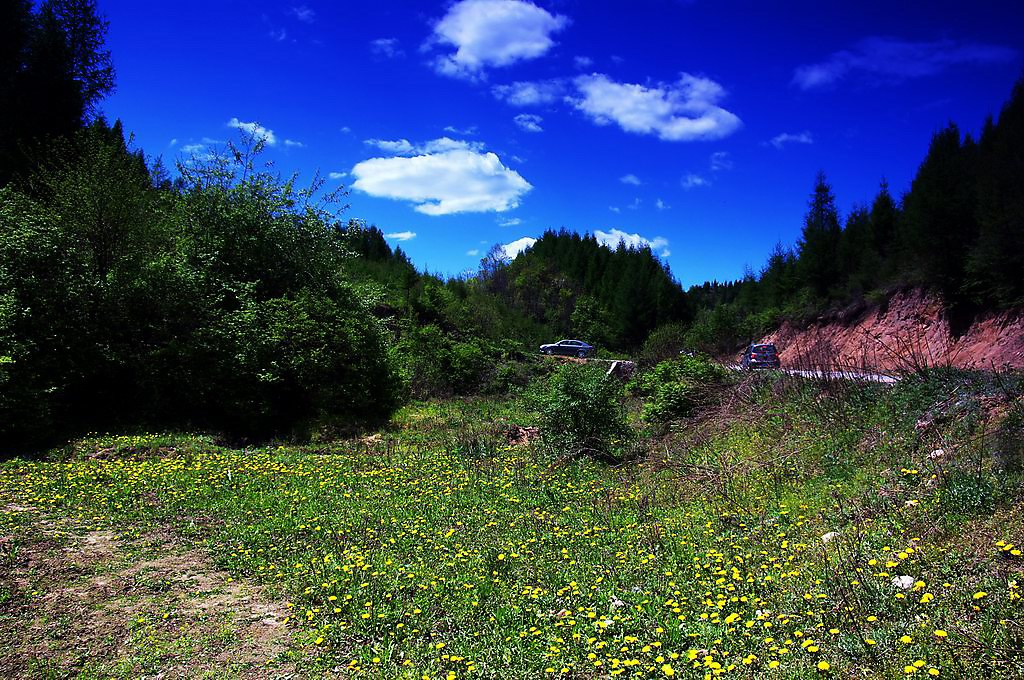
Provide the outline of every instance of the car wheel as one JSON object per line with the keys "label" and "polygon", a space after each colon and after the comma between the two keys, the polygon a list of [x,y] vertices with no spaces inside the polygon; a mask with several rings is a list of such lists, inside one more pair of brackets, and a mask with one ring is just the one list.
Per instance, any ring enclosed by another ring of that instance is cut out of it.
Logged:
{"label": "car wheel", "polygon": [[552,354],[552,350],[548,349],[544,349],[546,350],[542,350],[542,353],[548,356],[549,356]]}
{"label": "car wheel", "polygon": [[587,354],[588,353],[584,350],[582,350],[578,353],[578,357],[582,359],[582,358],[586,358]]}

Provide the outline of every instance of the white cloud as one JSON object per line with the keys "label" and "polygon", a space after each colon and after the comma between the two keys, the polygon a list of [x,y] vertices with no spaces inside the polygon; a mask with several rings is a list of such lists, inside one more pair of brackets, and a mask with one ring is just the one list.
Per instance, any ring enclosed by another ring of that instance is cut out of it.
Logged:
{"label": "white cloud", "polygon": [[741,121],[736,115],[717,105],[725,95],[724,89],[717,83],[709,79],[682,73],[677,83],[647,87],[639,84],[617,83],[600,73],[577,77],[574,81],[579,97],[568,99],[572,104],[599,125],[617,124],[625,131],[640,134],[652,134],[663,140],[671,141],[713,140],[729,136],[741,126]]}
{"label": "white cloud", "polygon": [[538,81],[518,81],[510,84],[493,86],[492,91],[494,96],[510,105],[519,107],[534,106],[553,103],[561,98],[565,90],[565,85],[564,81],[557,79]]}
{"label": "white cloud", "polygon": [[343,134],[347,134],[351,133],[351,128],[347,126],[344,126],[340,128],[340,132]]}
{"label": "white cloud", "polygon": [[[504,166],[496,154],[483,151],[483,145],[442,138],[420,145],[413,145],[405,140],[392,144],[397,155],[386,158],[372,158],[359,163],[351,170],[355,180],[351,187],[372,196],[413,202],[416,212],[434,216],[467,212],[502,212],[517,207],[522,196],[533,187],[515,171]],[[372,140],[379,149],[383,147],[379,140]]]}
{"label": "white cloud", "polygon": [[169,143],[168,146],[172,147],[177,145],[178,143],[178,139],[176,138],[172,138]]}
{"label": "white cloud", "polygon": [[409,155],[414,152],[414,148],[410,141],[403,139],[397,140],[390,140],[370,139],[364,140],[365,144],[376,147],[382,151],[396,155]]}
{"label": "white cloud", "polygon": [[480,252],[479,249],[471,249],[466,252],[466,255],[469,256],[474,257],[479,256]]}
{"label": "white cloud", "polygon": [[282,42],[286,40],[288,36],[287,31],[283,28],[278,29],[271,29],[269,32],[269,36],[277,42]]}
{"label": "white cloud", "polygon": [[390,59],[404,58],[405,54],[400,45],[399,40],[395,38],[380,38],[371,41],[370,46],[371,52],[375,55]]}
{"label": "white cloud", "polygon": [[328,175],[329,179],[334,180],[340,180],[346,177],[349,174],[346,172],[330,172]]}
{"label": "white cloud", "polygon": [[403,156],[421,155],[454,150],[473,150],[478,151],[483,149],[483,145],[478,142],[470,142],[443,137],[418,145],[414,145],[406,139],[392,140],[369,139],[363,140],[365,144],[372,146],[392,155]]}
{"label": "white cloud", "polygon": [[535,244],[538,239],[525,236],[521,238],[501,246],[504,259],[515,259],[521,253]]}
{"label": "white cloud", "polygon": [[297,19],[306,23],[313,23],[315,20],[316,14],[314,10],[304,5],[300,5],[296,6],[292,6],[289,11]]}
{"label": "white cloud", "polygon": [[634,174],[626,174],[620,178],[620,182],[631,185],[638,186],[642,184],[641,180]]}
{"label": "white cloud", "polygon": [[661,211],[667,210],[671,208],[671,206],[665,203],[662,199],[658,198],[656,201],[655,205],[658,210]]}
{"label": "white cloud", "polygon": [[517,226],[523,222],[520,218],[512,218],[498,219],[498,226],[504,227]]}
{"label": "white cloud", "polygon": [[591,58],[584,56],[575,56],[574,59],[574,65],[579,69],[584,70],[589,68],[593,65],[593,61]]}
{"label": "white cloud", "polygon": [[193,143],[181,146],[181,152],[187,154],[194,154],[204,150],[207,145],[200,143]]}
{"label": "white cloud", "polygon": [[565,17],[553,14],[525,0],[461,0],[450,7],[446,15],[435,25],[431,43],[455,47],[455,53],[438,56],[434,63],[436,70],[441,74],[472,79],[481,77],[485,68],[507,66],[516,62],[540,57],[555,45],[551,35],[565,28],[570,21]]}
{"label": "white cloud", "polygon": [[598,242],[612,249],[617,248],[620,242],[624,242],[627,247],[635,249],[648,246],[663,257],[671,255],[668,249],[669,241],[663,237],[657,237],[649,239],[636,233],[631,234],[614,228],[607,232],[595,229],[594,236]]}
{"label": "white cloud", "polygon": [[609,210],[617,214],[621,212],[621,208],[614,206],[609,206]]}
{"label": "white cloud", "polygon": [[794,143],[801,144],[813,144],[813,135],[808,131],[804,131],[796,134],[784,133],[777,135],[766,143],[778,149],[782,149],[786,144]]}
{"label": "white cloud", "polygon": [[682,178],[681,183],[682,187],[687,190],[695,188],[709,186],[710,182],[705,178],[697,174],[689,173]]}
{"label": "white cloud", "polygon": [[524,114],[519,114],[514,117],[514,121],[522,130],[530,132],[542,132],[543,130],[540,124],[543,120],[541,116],[533,114]]}
{"label": "white cloud", "polygon": [[733,163],[728,152],[724,151],[711,153],[710,160],[710,168],[712,172],[717,172],[725,170],[731,170],[733,167]]}
{"label": "white cloud", "polygon": [[299,141],[289,139],[285,139],[283,144],[287,147],[296,148],[304,148],[305,144]]}
{"label": "white cloud", "polygon": [[414,232],[410,231],[403,231],[401,232],[393,232],[384,234],[386,239],[401,241],[407,241],[413,239],[418,235]]}
{"label": "white cloud", "polygon": [[256,122],[245,122],[241,121],[236,117],[234,117],[226,124],[230,127],[241,130],[246,134],[251,136],[255,139],[265,141],[268,146],[275,146],[277,142],[276,137],[273,131],[264,127]]}
{"label": "white cloud", "polygon": [[888,37],[869,37],[856,44],[852,49],[835,52],[823,62],[798,67],[794,72],[792,83],[801,89],[806,90],[830,86],[852,74],[861,73],[876,83],[897,83],[909,79],[933,75],[955,65],[976,65],[1011,61],[1018,56],[1017,50],[1001,46],[946,40],[927,42],[911,42]]}

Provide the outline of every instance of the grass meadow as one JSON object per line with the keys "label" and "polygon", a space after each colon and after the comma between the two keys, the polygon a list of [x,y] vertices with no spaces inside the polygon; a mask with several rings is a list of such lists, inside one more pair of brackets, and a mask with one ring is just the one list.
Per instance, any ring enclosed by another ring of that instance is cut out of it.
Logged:
{"label": "grass meadow", "polygon": [[[1024,677],[1024,513],[1019,466],[1007,458],[1004,423],[1021,404],[1015,391],[989,376],[932,372],[892,387],[821,384],[770,374],[732,381],[697,416],[656,428],[633,419],[644,454],[619,464],[561,456],[534,437],[537,414],[520,398],[419,403],[405,407],[384,430],[354,438],[303,445],[232,448],[207,437],[184,435],[96,436],[78,440],[42,459],[7,460],[0,472],[0,663],[24,677],[182,675],[217,677],[347,676],[383,678],[631,677]],[[114,578],[142,555],[156,565],[167,545],[187,546],[208,562],[206,592],[219,592],[216,629],[205,630],[191,591],[170,598],[171,580],[133,586],[113,595],[83,598],[115,639],[101,658],[89,657],[60,635],[58,601],[69,579],[95,584],[99,574]],[[78,559],[89,536],[110,536],[124,555],[85,566],[59,582],[46,577],[48,564]],[[275,644],[233,648],[244,641],[254,597],[277,609]],[[188,669],[182,637],[198,630],[235,656]],[[30,659],[19,631],[60,638]],[[118,596],[132,606],[110,607]]]}

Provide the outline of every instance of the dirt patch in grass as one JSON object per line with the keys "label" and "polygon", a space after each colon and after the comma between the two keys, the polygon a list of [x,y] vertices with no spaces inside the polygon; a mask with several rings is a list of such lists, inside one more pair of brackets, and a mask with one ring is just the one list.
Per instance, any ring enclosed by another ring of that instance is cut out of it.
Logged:
{"label": "dirt patch in grass", "polygon": [[30,538],[6,539],[18,542],[17,549],[7,552],[0,588],[4,602],[0,610],[0,678],[68,677],[72,676],[190,678],[205,677],[286,678],[295,672],[290,632],[284,624],[287,608],[258,586],[235,580],[214,565],[206,551],[166,529],[144,533],[140,538],[123,538],[109,531],[57,532],[34,513],[29,520]]}

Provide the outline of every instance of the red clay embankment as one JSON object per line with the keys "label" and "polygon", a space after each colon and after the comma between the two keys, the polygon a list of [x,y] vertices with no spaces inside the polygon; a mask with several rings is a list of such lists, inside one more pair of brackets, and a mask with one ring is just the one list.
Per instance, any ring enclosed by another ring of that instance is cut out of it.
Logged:
{"label": "red clay embankment", "polygon": [[883,372],[895,372],[928,366],[949,365],[964,368],[1024,368],[1024,314],[1019,312],[984,315],[978,318],[959,336],[953,336],[943,302],[939,296],[916,290],[906,290],[895,293],[887,303],[870,305],[853,313],[841,314],[834,319],[823,320],[801,327],[788,321],[761,341],[776,343],[784,366],[800,368],[825,368],[829,367],[860,368]]}

